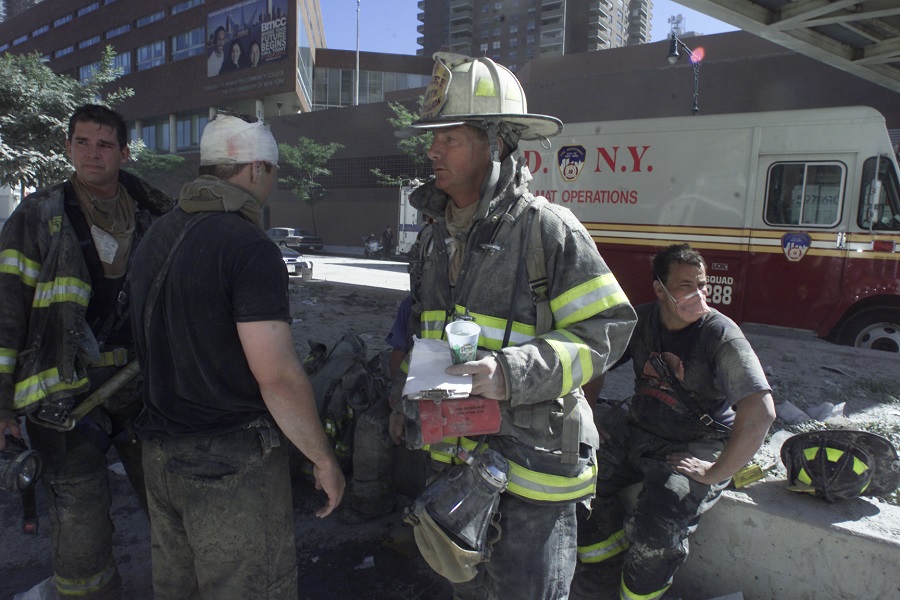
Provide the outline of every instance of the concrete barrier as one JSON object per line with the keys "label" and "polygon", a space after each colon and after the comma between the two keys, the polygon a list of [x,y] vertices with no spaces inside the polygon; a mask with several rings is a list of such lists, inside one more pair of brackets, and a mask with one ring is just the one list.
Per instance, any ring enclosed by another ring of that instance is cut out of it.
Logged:
{"label": "concrete barrier", "polygon": [[728,491],[720,501],[701,521],[697,531],[690,541],[690,557],[676,575],[673,589],[686,600],[700,600],[742,591],[744,600],[883,600],[900,598],[900,508],[866,498],[832,504],[806,495],[788,491],[785,480],[761,481],[741,491]]}

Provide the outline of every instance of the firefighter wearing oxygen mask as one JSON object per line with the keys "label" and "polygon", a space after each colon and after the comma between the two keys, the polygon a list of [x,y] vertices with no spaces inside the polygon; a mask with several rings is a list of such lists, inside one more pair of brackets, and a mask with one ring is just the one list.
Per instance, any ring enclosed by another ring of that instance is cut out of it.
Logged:
{"label": "firefighter wearing oxygen mask", "polygon": [[[518,140],[546,140],[560,132],[563,124],[554,117],[528,113],[524,91],[512,72],[490,60],[438,52],[420,118],[399,135],[431,131],[435,137],[427,153],[436,177],[411,195],[411,205],[437,222],[410,252],[411,293],[414,299],[410,324],[417,339],[445,339],[445,325],[459,318],[473,320],[481,327],[476,359],[446,368],[448,374],[471,376],[472,395],[498,404],[500,419],[496,434],[447,438],[426,447],[436,465],[455,473],[429,486],[410,515],[423,556],[435,570],[452,582],[456,599],[509,598],[566,599],[576,563],[576,503],[589,501],[595,492],[598,434],[580,386],[600,375],[622,355],[636,321],[635,312],[586,231],[570,211],[529,193],[530,176]],[[465,525],[454,514],[445,494],[464,494],[463,506],[482,496],[491,524],[486,541],[466,545]],[[395,388],[390,432],[411,446],[419,446],[416,402]],[[473,472],[453,472],[454,465],[463,465],[466,458]]]}

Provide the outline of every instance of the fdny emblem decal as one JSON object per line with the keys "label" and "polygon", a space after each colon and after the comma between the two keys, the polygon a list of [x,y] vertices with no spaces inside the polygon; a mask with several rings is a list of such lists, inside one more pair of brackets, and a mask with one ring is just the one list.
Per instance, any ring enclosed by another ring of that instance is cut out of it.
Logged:
{"label": "fdny emblem decal", "polygon": [[787,233],[781,238],[783,252],[787,259],[792,262],[799,262],[805,255],[811,244],[811,239],[809,235],[805,233]]}
{"label": "fdny emblem decal", "polygon": [[559,149],[557,153],[558,168],[562,179],[567,182],[573,182],[577,180],[584,166],[586,157],[586,151],[584,147],[579,145],[564,146]]}

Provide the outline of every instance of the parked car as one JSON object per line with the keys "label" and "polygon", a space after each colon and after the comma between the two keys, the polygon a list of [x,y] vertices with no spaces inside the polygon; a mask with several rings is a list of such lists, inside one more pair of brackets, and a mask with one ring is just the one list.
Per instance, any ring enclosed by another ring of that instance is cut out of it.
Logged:
{"label": "parked car", "polygon": [[323,242],[321,238],[303,229],[277,227],[267,230],[267,235],[276,243],[282,247],[292,248],[299,251],[321,250],[323,247]]}
{"label": "parked car", "polygon": [[313,262],[304,258],[301,254],[294,250],[284,246],[280,246],[281,253],[289,276],[298,276],[306,278],[312,278]]}

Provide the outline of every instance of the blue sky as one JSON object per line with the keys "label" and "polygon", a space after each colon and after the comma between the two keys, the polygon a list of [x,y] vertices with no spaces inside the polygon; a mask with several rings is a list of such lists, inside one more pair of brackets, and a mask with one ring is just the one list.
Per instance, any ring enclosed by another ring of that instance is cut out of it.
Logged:
{"label": "blue sky", "polygon": [[[417,47],[418,8],[415,0],[359,0],[359,50],[364,51],[404,54],[415,54]],[[356,50],[357,34],[357,0],[320,0],[324,23],[327,47],[334,49]],[[685,29],[704,34],[718,33],[735,29],[731,26],[686,8],[670,0],[654,0],[653,18],[651,30],[652,41],[664,40],[669,32],[668,18],[678,14],[684,15]]]}

